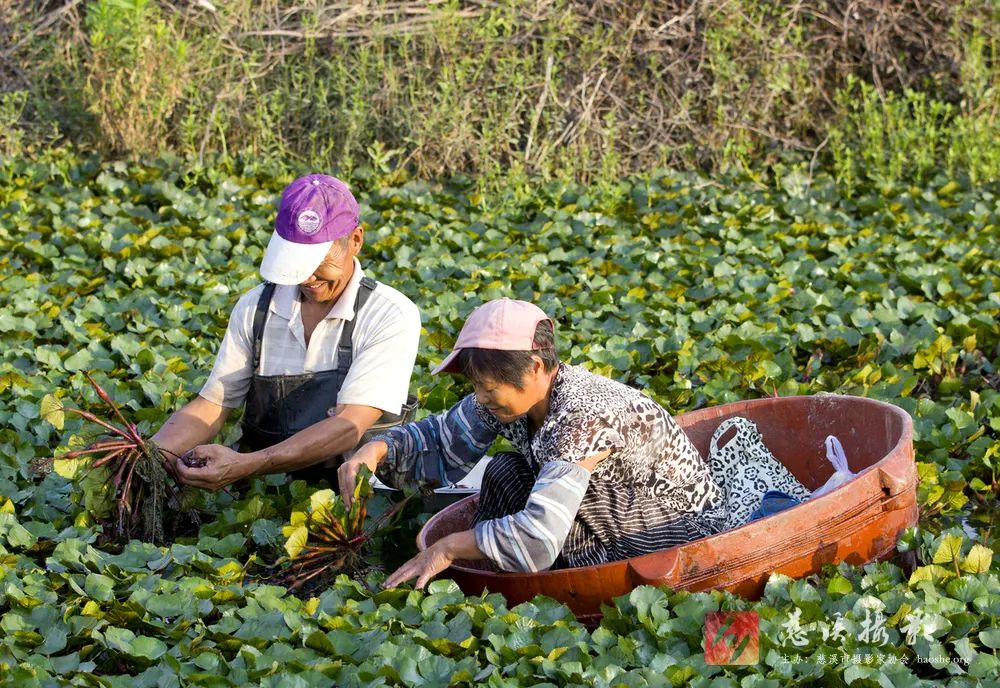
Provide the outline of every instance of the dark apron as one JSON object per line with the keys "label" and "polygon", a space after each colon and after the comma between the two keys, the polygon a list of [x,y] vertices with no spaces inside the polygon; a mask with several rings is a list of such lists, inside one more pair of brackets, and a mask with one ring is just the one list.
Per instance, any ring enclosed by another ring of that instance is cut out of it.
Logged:
{"label": "dark apron", "polygon": [[[353,360],[352,344],[354,327],[358,316],[377,284],[373,279],[363,276],[354,306],[355,318],[345,322],[338,345],[337,369],[306,374],[265,376],[259,374],[264,328],[275,285],[266,282],[257,304],[252,329],[254,371],[244,410],[240,451],[247,452],[260,450],[276,444],[328,417],[328,410],[336,406],[339,393]],[[325,478],[336,490],[337,484],[337,468],[342,457],[333,457],[309,467],[290,472],[292,478],[316,482]],[[384,413],[377,423],[362,437],[362,443],[385,428],[408,422],[415,411],[415,398],[409,397],[400,415]]]}

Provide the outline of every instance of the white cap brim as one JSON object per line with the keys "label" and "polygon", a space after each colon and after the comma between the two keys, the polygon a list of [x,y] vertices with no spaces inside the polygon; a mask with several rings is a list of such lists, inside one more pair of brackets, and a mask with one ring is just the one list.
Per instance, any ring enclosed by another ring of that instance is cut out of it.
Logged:
{"label": "white cap brim", "polygon": [[260,266],[260,273],[265,280],[280,285],[297,285],[303,283],[320,265],[334,243],[333,241],[314,244],[305,244],[290,242],[279,236],[277,232],[273,232]]}

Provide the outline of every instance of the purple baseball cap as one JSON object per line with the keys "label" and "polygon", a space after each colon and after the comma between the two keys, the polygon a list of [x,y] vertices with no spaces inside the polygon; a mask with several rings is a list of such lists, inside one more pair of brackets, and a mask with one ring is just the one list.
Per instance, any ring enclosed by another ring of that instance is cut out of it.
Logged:
{"label": "purple baseball cap", "polygon": [[297,285],[305,281],[322,262],[334,242],[348,235],[360,224],[358,203],[346,185],[340,180],[328,175],[314,174],[298,178],[284,190],[275,223],[275,228],[261,263],[260,272],[265,280],[281,285]]}

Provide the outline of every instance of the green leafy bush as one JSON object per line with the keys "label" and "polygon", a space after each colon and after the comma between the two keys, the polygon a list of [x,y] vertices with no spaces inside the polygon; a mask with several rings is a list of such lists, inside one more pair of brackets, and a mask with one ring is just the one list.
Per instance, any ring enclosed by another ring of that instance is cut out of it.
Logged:
{"label": "green leafy bush", "polygon": [[[8,44],[0,70],[0,90],[31,93],[18,123],[31,143],[48,144],[53,127],[73,145],[131,153],[161,149],[184,155],[235,155],[241,150],[276,164],[347,170],[387,163],[375,151],[392,151],[391,174],[431,178],[466,172],[494,191],[538,176],[613,184],[623,174],[668,165],[692,169],[760,168],[795,161],[816,165],[835,157],[846,177],[944,168],[980,181],[995,178],[997,104],[997,9],[993,3],[928,0],[885,6],[883,0],[775,2],[721,0],[711,3],[583,0],[464,2],[299,3],[288,0],[235,0],[171,3],[154,0],[58,0],[45,3],[10,3],[0,30],[0,44]],[[871,85],[876,95],[851,85],[851,78]]]}
{"label": "green leafy bush", "polygon": [[830,149],[838,179],[849,186],[863,179],[886,183],[896,183],[906,180],[926,181],[942,171],[952,176],[966,175],[974,182],[995,181],[1000,178],[1000,157],[992,143],[998,131],[995,119],[995,105],[984,101],[973,112],[965,113],[948,103],[937,100],[925,93],[907,89],[901,94],[891,93],[881,94],[874,86],[851,79],[838,96],[844,120],[829,131]]}
{"label": "green leafy bush", "polygon": [[89,39],[85,93],[91,110],[95,115],[103,137],[97,142],[101,148],[120,153],[138,154],[161,151],[166,148],[171,116],[187,85],[188,44],[179,38],[171,23],[161,18],[159,8],[147,0],[98,0],[87,5],[86,26]]}

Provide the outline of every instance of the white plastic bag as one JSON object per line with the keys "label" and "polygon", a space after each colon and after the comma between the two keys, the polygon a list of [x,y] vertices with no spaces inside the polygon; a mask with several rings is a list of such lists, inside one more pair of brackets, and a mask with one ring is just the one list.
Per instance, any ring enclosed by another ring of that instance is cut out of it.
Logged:
{"label": "white plastic bag", "polygon": [[841,444],[837,437],[831,435],[826,437],[825,442],[827,458],[833,466],[835,470],[834,474],[823,485],[812,492],[810,498],[818,497],[831,491],[854,478],[856,474],[850,471],[845,453]]}

